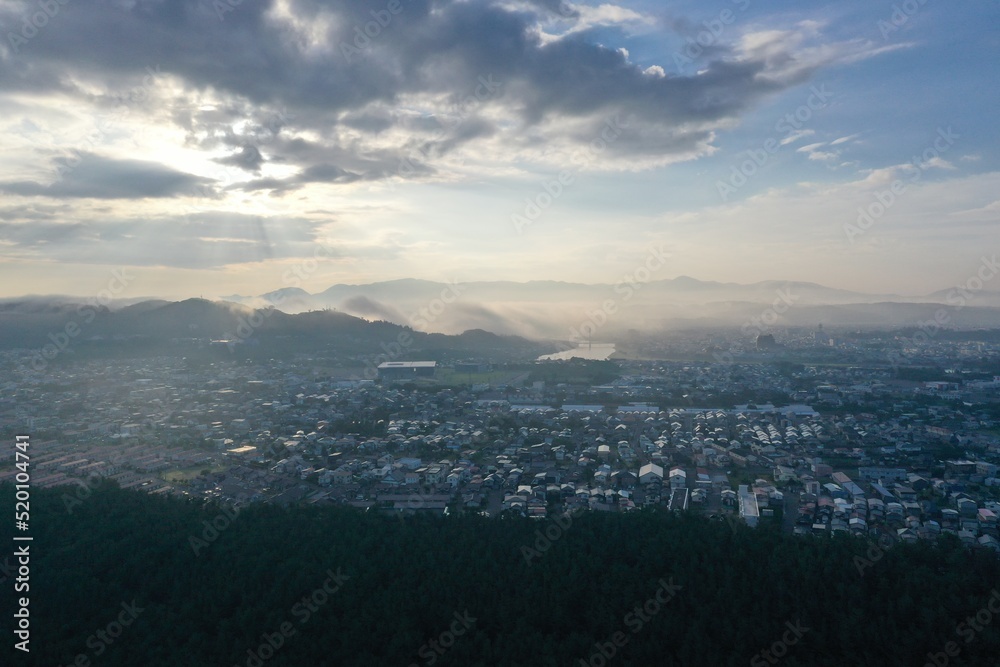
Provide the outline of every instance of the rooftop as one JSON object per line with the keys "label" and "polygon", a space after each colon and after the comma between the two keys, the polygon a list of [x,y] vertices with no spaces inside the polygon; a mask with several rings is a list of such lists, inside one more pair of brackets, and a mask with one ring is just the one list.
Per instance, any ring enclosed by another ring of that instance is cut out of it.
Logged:
{"label": "rooftop", "polygon": [[390,361],[379,364],[378,369],[397,368],[432,368],[436,367],[436,361]]}

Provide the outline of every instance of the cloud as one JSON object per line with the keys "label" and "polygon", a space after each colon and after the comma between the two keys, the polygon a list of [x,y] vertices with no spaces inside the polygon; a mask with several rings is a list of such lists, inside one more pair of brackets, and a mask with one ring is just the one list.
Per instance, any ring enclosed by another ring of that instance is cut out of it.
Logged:
{"label": "cloud", "polygon": [[[660,221],[661,228],[670,230],[671,238],[682,239],[672,260],[678,273],[703,271],[703,248],[712,247],[713,263],[733,270],[717,274],[719,280],[743,281],[775,279],[800,279],[865,291],[928,292],[943,288],[942,275],[965,275],[976,267],[982,254],[996,247],[987,234],[996,227],[996,193],[1000,187],[1000,171],[968,176],[948,171],[939,179],[913,172],[912,165],[896,165],[841,182],[818,181],[771,188],[745,199],[696,211],[665,215]],[[849,236],[848,229],[859,228],[862,214],[895,190],[893,203],[859,235]],[[740,255],[744,243],[757,243],[759,262]],[[767,235],[762,239],[759,226],[746,224],[746,220],[768,220]],[[729,243],[721,245],[714,240],[727,237]],[[891,190],[897,180],[903,185]],[[970,210],[972,201],[980,208]]]}
{"label": "cloud", "polygon": [[73,155],[53,158],[51,164],[58,176],[54,182],[47,184],[34,181],[12,181],[0,182],[0,192],[12,195],[63,198],[131,199],[173,197],[179,195],[192,195],[204,192],[211,184],[210,180],[175,170],[154,162],[135,160],[112,159],[92,153],[76,151]]}
{"label": "cloud", "polygon": [[255,173],[259,173],[264,160],[259,150],[256,146],[248,146],[243,147],[239,152],[227,157],[214,160],[221,164],[237,167],[246,171]]}
{"label": "cloud", "polygon": [[840,151],[823,151],[819,149],[825,146],[832,145],[825,142],[819,142],[797,148],[795,152],[806,153],[809,160],[824,161],[832,161],[840,158]]}
{"label": "cloud", "polygon": [[956,170],[957,168],[954,164],[938,156],[924,162],[922,162],[920,166],[924,169],[930,168],[934,168],[948,170]]}
{"label": "cloud", "polygon": [[793,143],[798,140],[815,134],[814,130],[807,129],[803,129],[789,133],[785,138],[781,140],[780,145],[784,146],[788,144]]}
{"label": "cloud", "polygon": [[833,146],[839,145],[853,140],[861,136],[861,133],[856,133],[851,135],[838,138],[830,142],[830,145]]}
{"label": "cloud", "polygon": [[370,298],[362,295],[347,298],[341,305],[341,309],[346,313],[367,318],[376,318],[400,324],[408,324],[407,320],[397,309]]}
{"label": "cloud", "polygon": [[951,214],[953,217],[962,217],[974,219],[980,219],[986,217],[993,219],[1000,214],[1000,200],[996,200],[989,203],[984,206],[972,209],[957,211]]}
{"label": "cloud", "polygon": [[[86,103],[141,82],[147,106],[132,104],[133,119],[142,116],[183,130],[187,146],[212,155],[207,159],[254,174],[239,189],[287,193],[313,183],[343,185],[390,176],[407,179],[448,178],[470,157],[487,164],[519,163],[567,167],[566,159],[598,139],[604,122],[617,114],[631,118],[630,127],[584,168],[595,170],[644,169],[713,153],[714,132],[730,127],[764,98],[805,82],[821,68],[878,51],[866,41],[825,42],[819,22],[803,21],[787,29],[734,33],[735,43],[718,43],[694,75],[665,75],[665,63],[631,63],[627,50],[599,43],[595,34],[603,27],[654,29],[655,19],[617,4],[580,5],[551,0],[515,3],[408,0],[384,27],[373,21],[371,11],[384,11],[385,2],[346,0],[289,0],[267,3],[238,3],[73,0],[25,49],[25,58],[0,57],[0,90],[30,90],[36,95],[57,94]],[[53,190],[20,182],[14,189],[38,195],[92,191],[104,196],[169,196],[191,184],[180,177],[159,187],[71,187]],[[34,5],[21,1],[0,12],[0,19],[15,18]],[[143,79],[143,63],[155,65],[152,84]],[[268,166],[296,167],[296,177]]]}
{"label": "cloud", "polygon": [[[148,219],[125,218],[112,220],[11,222],[0,222],[0,244],[5,245],[5,256],[21,258],[45,257],[73,263],[142,266],[162,266],[205,269],[276,259],[313,256],[319,242],[318,228],[322,223],[302,218],[278,216],[270,218],[218,211],[207,211],[184,217],[172,216]],[[336,256],[337,250],[327,248],[325,256]]]}
{"label": "cloud", "polygon": [[339,184],[348,184],[363,178],[361,175],[347,171],[335,165],[320,164],[308,167],[298,174],[284,179],[276,178],[264,178],[232,185],[229,189],[248,191],[267,190],[276,193],[282,193],[299,188],[310,183]]}
{"label": "cloud", "polygon": [[635,27],[651,26],[656,23],[656,19],[616,4],[604,3],[597,6],[579,5],[571,6],[577,20],[572,27],[562,35],[570,34],[592,30],[599,27],[612,26]]}

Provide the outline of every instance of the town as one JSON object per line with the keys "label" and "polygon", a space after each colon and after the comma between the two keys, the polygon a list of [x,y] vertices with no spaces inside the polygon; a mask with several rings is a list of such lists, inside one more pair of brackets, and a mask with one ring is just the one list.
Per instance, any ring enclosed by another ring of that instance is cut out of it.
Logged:
{"label": "town", "polygon": [[[1000,511],[1000,377],[983,371],[1000,358],[998,344],[934,341],[928,365],[896,368],[875,345],[823,339],[811,334],[783,336],[787,346],[775,353],[774,337],[761,335],[745,349],[693,334],[669,344],[636,343],[633,348],[676,360],[496,362],[480,359],[442,363],[427,359],[382,362],[374,380],[357,371],[371,363],[356,357],[346,366],[304,356],[261,362],[237,359],[198,363],[183,357],[78,361],[49,368],[44,376],[15,368],[13,352],[0,359],[14,370],[5,378],[0,414],[6,438],[24,432],[33,436],[33,486],[63,488],[67,512],[102,478],[128,489],[214,501],[236,508],[252,503],[349,505],[371,512],[451,514],[473,512],[490,517],[510,514],[538,519],[582,512],[628,512],[655,505],[752,527],[772,523],[799,535],[853,534],[916,541],[951,533],[970,547],[999,551],[997,516]],[[15,467],[6,464],[0,481],[13,481]],[[675,359],[696,347],[703,358]],[[822,363],[787,361],[812,356]]]}

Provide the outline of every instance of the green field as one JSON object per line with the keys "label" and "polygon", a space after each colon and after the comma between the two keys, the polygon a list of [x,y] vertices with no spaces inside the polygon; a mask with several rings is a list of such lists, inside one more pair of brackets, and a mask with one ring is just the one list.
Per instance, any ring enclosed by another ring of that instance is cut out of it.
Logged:
{"label": "green field", "polygon": [[180,468],[164,472],[161,476],[163,480],[169,483],[175,483],[186,482],[199,477],[202,471],[207,469],[213,472],[220,472],[226,469],[225,466],[216,464],[207,464],[188,468]]}
{"label": "green field", "polygon": [[433,379],[439,384],[451,386],[478,384],[487,384],[493,386],[501,384],[508,384],[519,376],[524,375],[524,371],[495,371],[483,373],[475,373],[457,372],[450,368],[438,368]]}

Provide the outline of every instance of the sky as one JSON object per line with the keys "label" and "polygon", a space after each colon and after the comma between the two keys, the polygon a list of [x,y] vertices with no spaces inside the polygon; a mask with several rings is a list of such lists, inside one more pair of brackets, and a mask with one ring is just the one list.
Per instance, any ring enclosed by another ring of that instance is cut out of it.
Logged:
{"label": "sky", "polygon": [[964,283],[1000,251],[1000,60],[1000,7],[994,2],[737,0],[573,4],[556,0],[5,0],[0,6],[0,297],[33,294],[95,295],[112,286],[116,296],[217,297],[299,287],[315,293],[337,283],[360,284],[392,279],[617,282],[658,257],[652,279],[682,276],[726,282],[797,280],[871,293],[925,294]]}

